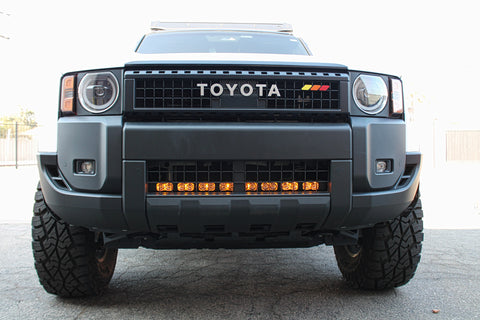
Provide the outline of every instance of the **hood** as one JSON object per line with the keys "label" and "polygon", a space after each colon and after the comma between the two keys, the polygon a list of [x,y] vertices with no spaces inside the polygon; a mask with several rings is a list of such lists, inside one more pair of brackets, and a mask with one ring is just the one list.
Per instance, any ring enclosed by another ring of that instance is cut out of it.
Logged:
{"label": "hood", "polygon": [[246,66],[251,66],[292,67],[311,67],[331,70],[348,71],[345,65],[321,62],[318,58],[313,56],[291,55],[255,54],[238,54],[216,53],[163,54],[141,54],[135,53],[129,57],[130,62],[125,63],[125,67],[129,68],[136,67],[146,67],[158,65],[171,65],[196,66],[200,65],[217,66],[233,65]]}

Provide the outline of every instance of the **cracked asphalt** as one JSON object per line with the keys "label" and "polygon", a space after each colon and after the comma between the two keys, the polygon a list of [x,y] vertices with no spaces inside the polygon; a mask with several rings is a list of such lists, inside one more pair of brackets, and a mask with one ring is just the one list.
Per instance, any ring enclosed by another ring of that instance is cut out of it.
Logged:
{"label": "cracked asphalt", "polygon": [[[34,269],[30,243],[30,225],[23,223],[0,224],[0,319],[228,319],[480,319],[480,259],[480,230],[426,230],[422,260],[413,281],[402,287],[380,292],[353,290],[345,285],[337,268],[332,248],[324,246],[302,249],[224,250],[181,250],[161,251],[142,249],[134,250],[128,249],[120,250],[116,270],[108,290],[103,296],[83,299],[62,299],[46,293],[40,285]],[[441,311],[436,314],[432,313],[433,308]]]}

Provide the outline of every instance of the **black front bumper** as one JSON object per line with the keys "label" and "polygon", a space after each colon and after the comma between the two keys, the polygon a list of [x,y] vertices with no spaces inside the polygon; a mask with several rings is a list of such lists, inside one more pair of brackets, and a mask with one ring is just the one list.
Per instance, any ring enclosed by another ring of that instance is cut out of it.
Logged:
{"label": "black front bumper", "polygon": [[[120,117],[80,117],[59,119],[59,153],[39,154],[41,186],[48,206],[57,215],[69,223],[117,235],[154,234],[158,247],[204,247],[212,239],[235,239],[239,242],[253,238],[275,239],[279,246],[315,244],[324,240],[315,239],[315,234],[358,229],[395,218],[405,210],[414,198],[418,188],[421,156],[413,153],[404,155],[404,123],[397,120],[353,120],[351,125],[345,123],[317,124],[133,123],[123,123]],[[249,194],[235,193],[227,195],[183,194],[162,195],[149,193],[146,187],[146,162],[159,159],[172,160],[324,159],[329,161],[330,186],[329,191],[315,194],[301,193]],[[73,173],[74,159],[95,159],[98,164],[96,176],[88,177]],[[382,177],[371,172],[375,159],[392,159],[395,166],[394,172]]]}

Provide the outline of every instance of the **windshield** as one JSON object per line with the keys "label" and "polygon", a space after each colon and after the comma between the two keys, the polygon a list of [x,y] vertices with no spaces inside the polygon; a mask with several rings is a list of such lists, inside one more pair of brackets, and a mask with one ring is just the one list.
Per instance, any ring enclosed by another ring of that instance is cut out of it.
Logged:
{"label": "windshield", "polygon": [[264,33],[256,32],[220,31],[190,31],[188,32],[174,32],[154,33],[146,35],[137,48],[136,52],[147,54],[178,53],[247,53],[280,54],[309,55],[308,51],[299,39],[289,34]]}

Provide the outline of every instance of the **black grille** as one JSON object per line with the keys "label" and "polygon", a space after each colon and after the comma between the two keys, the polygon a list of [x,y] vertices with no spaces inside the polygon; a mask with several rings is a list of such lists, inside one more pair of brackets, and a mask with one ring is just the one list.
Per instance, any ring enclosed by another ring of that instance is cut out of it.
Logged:
{"label": "black grille", "polygon": [[246,181],[258,182],[267,181],[279,182],[290,181],[298,181],[302,182],[309,181],[317,181],[328,182],[328,166],[326,162],[314,160],[310,160],[308,161],[246,161]]}
{"label": "black grille", "polygon": [[329,179],[329,161],[323,160],[263,160],[259,161],[147,161],[147,180],[149,193],[155,193],[157,183],[172,183],[174,187],[173,192],[177,183],[192,183],[196,186],[200,183],[215,183],[215,190],[219,191],[219,184],[223,182],[234,182],[234,192],[239,193],[245,193],[245,182],[254,182],[258,183],[267,182],[275,182],[279,184],[280,191],[282,182],[298,182],[298,192],[303,192],[303,182],[318,182],[318,192],[327,192]]}
{"label": "black grille", "polygon": [[340,87],[341,80],[345,80],[346,75],[342,74],[307,72],[228,71],[189,71],[185,70],[177,71],[133,71],[127,72],[127,77],[134,77],[134,109],[139,110],[183,109],[246,109],[301,110],[340,110]]}
{"label": "black grille", "polygon": [[148,183],[154,185],[158,182],[171,182],[175,183],[182,182],[191,182],[195,183],[204,182],[212,182],[216,183],[233,181],[233,165],[232,161],[149,161],[147,164],[147,171]]}

